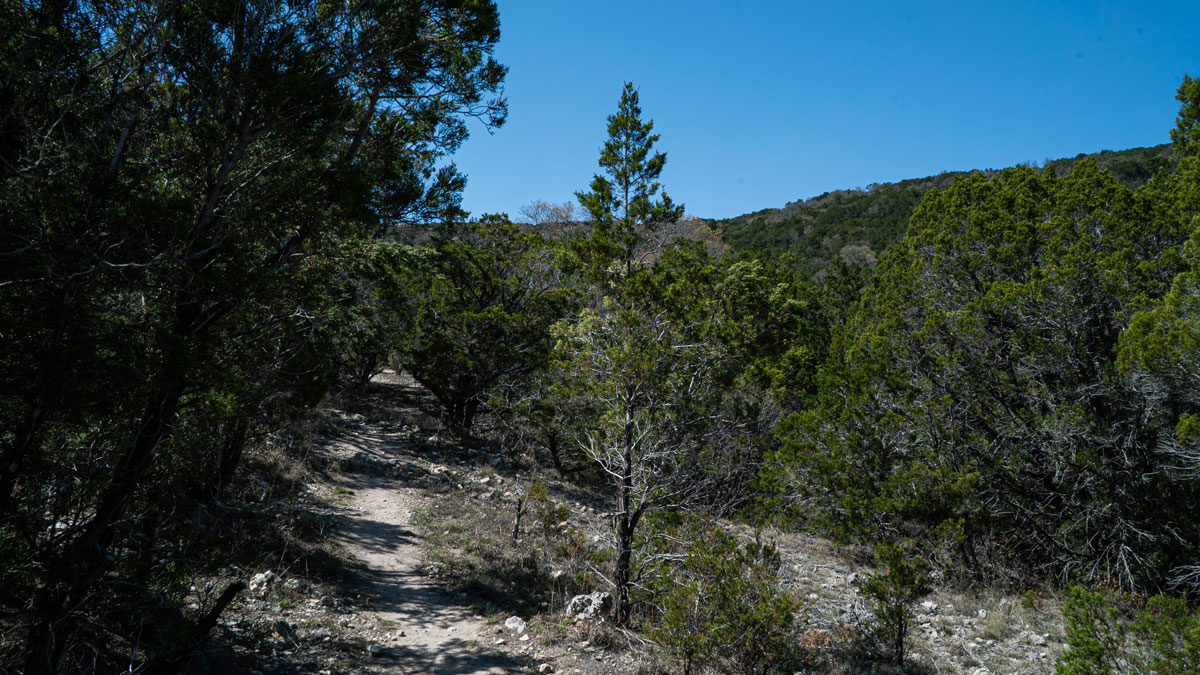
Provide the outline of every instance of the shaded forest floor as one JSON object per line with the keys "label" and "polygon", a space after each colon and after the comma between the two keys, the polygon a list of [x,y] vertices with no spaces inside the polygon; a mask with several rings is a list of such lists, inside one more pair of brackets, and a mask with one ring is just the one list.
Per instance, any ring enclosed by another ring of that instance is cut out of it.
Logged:
{"label": "shaded forest floor", "polygon": [[[264,551],[256,570],[226,570],[256,580],[223,617],[218,641],[233,649],[213,651],[197,662],[195,672],[240,669],[261,673],[352,673],[663,672],[671,662],[643,636],[601,623],[575,621],[563,615],[563,606],[572,595],[604,589],[595,572],[605,569],[608,554],[602,544],[604,500],[531,465],[521,456],[506,454],[477,442],[467,443],[441,432],[430,397],[410,379],[389,372],[377,377],[366,390],[323,409],[291,494],[272,504],[295,535],[280,551]],[[1037,591],[1014,597],[988,590],[940,588],[916,609],[909,673],[1050,673],[1063,646],[1059,598]],[[821,538],[770,530],[759,535],[780,549],[786,586],[804,601],[796,635],[814,672],[902,672],[870,655],[870,612],[856,587],[871,570],[861,551],[837,551]],[[518,527],[513,535],[518,500],[529,495]],[[741,537],[753,536],[748,529],[729,524]],[[225,579],[215,578],[204,587],[217,588]],[[529,492],[534,479],[546,490]]]}

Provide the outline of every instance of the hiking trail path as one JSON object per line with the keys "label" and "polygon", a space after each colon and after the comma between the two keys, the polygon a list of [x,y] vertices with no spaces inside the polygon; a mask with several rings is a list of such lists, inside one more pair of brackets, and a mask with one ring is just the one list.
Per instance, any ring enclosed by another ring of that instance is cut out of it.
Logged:
{"label": "hiking trail path", "polygon": [[[401,466],[413,467],[413,432],[404,425],[362,420],[330,441],[335,457],[350,458],[353,468],[333,475],[334,489],[347,499],[334,538],[352,560],[356,588],[371,601],[369,605],[379,624],[390,629],[386,639],[371,647],[370,662],[372,672],[411,675],[487,675],[520,672],[537,672],[527,659],[496,649],[496,631],[470,607],[468,597],[453,592],[423,570],[422,532],[412,523],[414,511],[431,506],[415,482],[386,469]],[[382,466],[383,471],[361,469]]]}

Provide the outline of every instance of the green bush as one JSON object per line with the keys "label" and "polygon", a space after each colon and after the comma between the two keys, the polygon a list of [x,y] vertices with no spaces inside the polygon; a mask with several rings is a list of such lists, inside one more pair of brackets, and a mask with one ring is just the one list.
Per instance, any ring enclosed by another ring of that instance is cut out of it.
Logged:
{"label": "green bush", "polygon": [[876,627],[880,639],[890,646],[893,657],[898,664],[905,660],[905,645],[914,603],[931,592],[930,580],[926,573],[927,562],[913,551],[911,540],[903,545],[879,543],[875,549],[875,557],[878,565],[883,568],[883,572],[871,575],[862,586],[861,593],[873,602]]}
{"label": "green bush", "polygon": [[1131,628],[1135,641],[1135,660],[1146,669],[1164,675],[1180,675],[1200,672],[1200,609],[1189,612],[1187,605],[1182,599],[1163,596],[1153,596],[1134,621]]}
{"label": "green bush", "polygon": [[1114,604],[1098,591],[1089,590],[1081,586],[1071,586],[1063,609],[1068,647],[1061,660],[1056,666],[1056,675],[1104,675],[1115,671],[1120,650],[1119,614]]}
{"label": "green bush", "polygon": [[662,615],[650,634],[679,659],[682,672],[691,674],[709,666],[733,672],[768,673],[774,669],[791,673],[795,658],[791,631],[800,602],[781,587],[779,554],[769,545],[751,544],[739,545],[735,538],[709,523],[693,521],[678,529],[687,551],[680,562],[660,571],[656,583]]}
{"label": "green bush", "polygon": [[1066,627],[1068,648],[1056,666],[1056,675],[1103,675],[1116,672],[1153,672],[1162,675],[1178,675],[1200,672],[1200,609],[1190,610],[1183,599],[1159,595],[1154,596],[1131,618],[1121,608],[1131,603],[1130,597],[1115,597],[1079,586],[1071,586],[1063,611]]}

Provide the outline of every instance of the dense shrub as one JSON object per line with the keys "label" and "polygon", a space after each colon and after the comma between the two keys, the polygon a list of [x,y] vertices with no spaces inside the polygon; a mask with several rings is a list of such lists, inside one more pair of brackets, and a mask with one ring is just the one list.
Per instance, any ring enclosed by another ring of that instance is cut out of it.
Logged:
{"label": "dense shrub", "polygon": [[1178,675],[1200,672],[1200,609],[1189,609],[1184,599],[1158,595],[1151,597],[1139,611],[1134,612],[1128,609],[1133,602],[1132,598],[1089,589],[1081,586],[1071,586],[1063,612],[1066,620],[1067,648],[1056,668],[1056,675],[1103,675],[1116,672],[1151,672],[1163,675]]}
{"label": "dense shrub", "polygon": [[771,546],[755,543],[739,544],[735,538],[710,524],[698,520],[687,523],[679,531],[686,550],[678,564],[663,566],[656,581],[662,612],[650,633],[679,659],[682,672],[693,673],[708,667],[745,673],[792,672],[796,656],[791,631],[801,605],[795,597],[781,588],[779,555]]}

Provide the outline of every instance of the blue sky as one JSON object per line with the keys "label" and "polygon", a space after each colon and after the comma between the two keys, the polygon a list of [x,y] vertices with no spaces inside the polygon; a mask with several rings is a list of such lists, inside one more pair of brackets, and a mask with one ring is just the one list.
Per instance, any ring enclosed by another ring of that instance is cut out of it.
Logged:
{"label": "blue sky", "polygon": [[510,108],[509,122],[490,136],[479,124],[453,160],[468,177],[463,206],[474,214],[504,211],[517,218],[519,207],[534,200],[565,202],[590,182],[605,135],[606,116],[614,111],[624,81],[639,87],[644,116],[653,119],[668,161],[661,181],[671,197],[699,217],[727,217],[843,188],[964,169],[1005,167],[1022,162],[1167,142],[1179,106],[1173,95],[1184,73],[1200,76],[1200,2],[960,2],[896,3],[571,0],[499,0],[502,37],[495,56],[510,69],[505,88]]}

